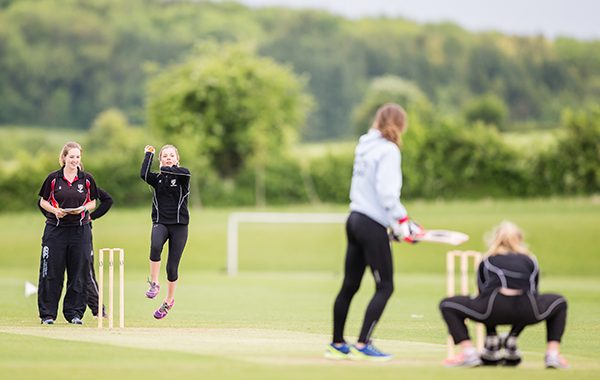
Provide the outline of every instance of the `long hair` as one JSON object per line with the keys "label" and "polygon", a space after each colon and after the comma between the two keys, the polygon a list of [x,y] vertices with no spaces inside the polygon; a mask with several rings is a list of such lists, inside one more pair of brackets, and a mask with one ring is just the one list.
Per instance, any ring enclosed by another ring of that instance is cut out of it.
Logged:
{"label": "long hair", "polygon": [[531,253],[524,242],[522,230],[515,224],[508,221],[503,221],[493,230],[489,238],[488,243],[489,248],[487,254],[491,256],[512,253],[517,253],[531,255]]}
{"label": "long hair", "polygon": [[[80,150],[80,154],[84,153],[80,145],[76,142],[70,141],[72,142],[67,142],[63,147],[59,155],[59,163],[61,167],[65,167],[65,158],[70,150],[75,148]],[[80,170],[84,171],[83,166],[83,162],[80,160],[79,166]]]}
{"label": "long hair", "polygon": [[394,103],[386,103],[377,110],[372,126],[372,128],[380,130],[384,138],[398,145],[401,145],[401,134],[405,131],[408,126],[406,111],[400,106]]}

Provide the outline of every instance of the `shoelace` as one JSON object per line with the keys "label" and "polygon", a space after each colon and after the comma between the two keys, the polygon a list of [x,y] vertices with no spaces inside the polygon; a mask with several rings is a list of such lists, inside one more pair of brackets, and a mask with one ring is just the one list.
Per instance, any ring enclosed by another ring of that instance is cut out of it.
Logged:
{"label": "shoelace", "polygon": [[383,355],[381,351],[380,351],[371,344],[368,344],[366,347],[366,349],[371,351],[378,355]]}
{"label": "shoelace", "polygon": [[154,281],[153,283],[149,277],[147,280],[147,282],[150,286],[150,290],[154,291],[155,290],[156,290],[158,286],[157,285]]}
{"label": "shoelace", "polygon": [[166,302],[164,302],[161,306],[160,308],[161,312],[166,312],[172,307]]}

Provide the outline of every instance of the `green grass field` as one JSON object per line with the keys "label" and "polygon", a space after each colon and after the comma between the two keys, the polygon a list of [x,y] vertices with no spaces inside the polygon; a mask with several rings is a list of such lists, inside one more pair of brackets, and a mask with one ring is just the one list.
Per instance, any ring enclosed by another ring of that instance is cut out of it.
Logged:
{"label": "green grass field", "polygon": [[[473,238],[460,249],[483,250],[483,234],[502,219],[511,219],[523,227],[542,267],[541,290],[561,292],[569,299],[569,318],[562,349],[573,368],[567,371],[543,370],[544,325],[529,327],[519,341],[525,360],[519,368],[446,369],[440,365],[445,355],[445,329],[436,306],[445,293],[444,254],[450,247],[436,244],[394,245],[396,288],[374,336],[379,347],[396,355],[394,361],[382,364],[326,361],[321,354],[330,337],[332,303],[342,278],[341,268],[345,243],[342,225],[242,225],[240,229],[240,274],[232,279],[225,274],[226,228],[229,209],[193,211],[189,242],[182,262],[175,308],[165,320],[155,321],[151,314],[161,301],[145,299],[149,229],[149,210],[113,210],[94,224],[95,247],[120,246],[126,249],[126,330],[98,330],[89,312],[84,319],[84,326],[69,326],[60,316],[55,326],[40,326],[35,296],[24,297],[24,281],[36,282],[43,220],[36,212],[0,215],[0,226],[4,248],[0,256],[0,286],[4,293],[0,300],[0,372],[5,379],[148,379],[197,378],[220,379],[351,379],[366,378],[456,379],[545,378],[596,379],[600,374],[600,343],[600,280],[598,276],[600,265],[600,201],[596,198],[557,200],[454,202],[418,202],[406,204],[412,215],[426,227],[462,230]],[[346,331],[350,340],[358,333],[363,312],[373,290],[373,281],[368,275],[351,308]],[[271,208],[264,211],[345,212],[346,207],[328,206],[320,208],[305,207]]]}

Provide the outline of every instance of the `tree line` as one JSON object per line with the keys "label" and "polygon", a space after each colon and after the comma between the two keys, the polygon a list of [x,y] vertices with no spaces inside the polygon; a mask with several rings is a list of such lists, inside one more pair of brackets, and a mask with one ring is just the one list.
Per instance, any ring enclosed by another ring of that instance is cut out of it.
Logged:
{"label": "tree line", "polygon": [[[600,184],[600,107],[591,110],[566,112],[560,136],[555,144],[545,150],[520,151],[506,144],[496,131],[480,124],[468,128],[451,121],[442,122],[434,128],[426,128],[414,120],[405,136],[402,166],[404,176],[403,199],[467,199],[588,195],[597,194]],[[253,159],[245,161],[234,176],[222,177],[211,168],[211,158],[194,155],[189,145],[179,145],[182,165],[193,168],[191,206],[240,206],[318,203],[347,204],[353,161],[352,151],[304,157],[293,156],[290,150],[273,152],[258,171]],[[115,110],[110,110],[100,115],[87,135],[80,141],[84,147],[83,160],[86,170],[91,172],[99,185],[110,192],[119,207],[149,206],[151,192],[139,177],[144,144],[150,142],[160,146],[164,140],[150,137],[139,128],[129,125],[123,114]],[[45,176],[58,167],[57,158],[60,147],[44,146],[33,155],[16,148],[6,149],[19,159],[0,168],[0,212],[12,211],[37,210],[37,193]],[[0,143],[8,147],[14,140]]]}
{"label": "tree line", "polygon": [[555,128],[559,126],[562,109],[600,103],[600,41],[582,41],[566,38],[551,40],[540,37],[509,36],[498,33],[471,33],[451,23],[421,24],[401,18],[367,18],[352,20],[320,11],[271,8],[252,9],[233,2],[133,0],[2,0],[0,4],[0,124],[63,126],[88,129],[99,113],[111,108],[119,108],[134,125],[146,124],[148,117],[145,102],[146,86],[155,75],[171,65],[185,61],[197,46],[209,41],[251,45],[257,54],[287,66],[306,82],[306,90],[314,100],[299,136],[305,140],[333,139],[352,136],[365,127],[356,109],[375,79],[390,75],[409,83],[440,114],[492,121],[499,129]]}
{"label": "tree line", "polygon": [[[248,46],[236,44],[208,44],[184,62],[169,67],[153,78],[146,87],[147,127],[136,126],[118,109],[108,109],[96,117],[90,129],[81,139],[85,169],[93,174],[98,184],[112,194],[116,203],[126,206],[148,205],[150,191],[139,178],[144,145],[174,144],[180,149],[181,165],[192,169],[190,205],[229,206],[331,202],[347,203],[353,160],[353,148],[337,153],[310,155],[293,148],[308,112],[314,101],[304,89],[305,83],[290,68],[257,54]],[[487,102],[472,109],[483,116],[471,120],[440,114],[411,83],[396,77],[386,76],[373,81],[354,114],[356,119],[370,118],[383,100],[402,103],[407,108],[409,128],[402,145],[403,199],[435,199],[505,197],[537,197],[557,195],[592,195],[600,190],[600,105],[576,109],[564,108],[554,144],[543,147],[532,146],[523,149],[507,144],[496,127],[482,120],[495,112],[488,112]],[[27,137],[6,136],[0,140],[3,164],[0,168],[0,211],[35,209],[39,185],[47,173],[57,168],[57,153],[62,146],[47,142],[42,133],[34,133]]]}

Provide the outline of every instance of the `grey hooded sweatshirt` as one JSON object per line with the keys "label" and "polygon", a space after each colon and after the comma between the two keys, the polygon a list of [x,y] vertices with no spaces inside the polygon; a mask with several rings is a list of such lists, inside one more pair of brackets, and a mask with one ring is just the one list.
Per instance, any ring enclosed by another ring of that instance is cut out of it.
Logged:
{"label": "grey hooded sweatshirt", "polygon": [[356,148],[350,194],[350,210],[364,214],[383,226],[387,227],[399,219],[407,216],[407,211],[400,201],[400,194],[402,185],[401,154],[397,145],[383,137],[380,131],[376,129],[370,129],[367,134],[362,135]]}

